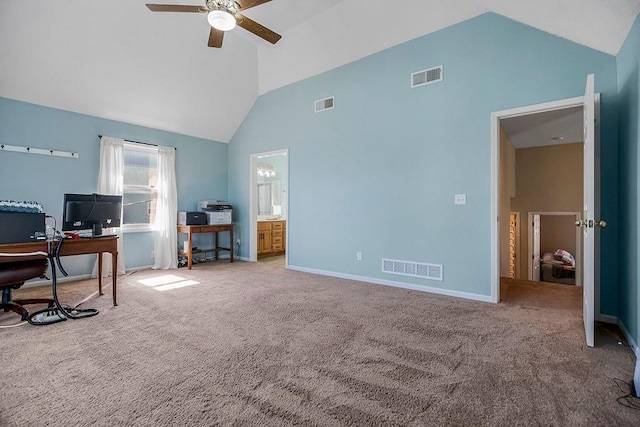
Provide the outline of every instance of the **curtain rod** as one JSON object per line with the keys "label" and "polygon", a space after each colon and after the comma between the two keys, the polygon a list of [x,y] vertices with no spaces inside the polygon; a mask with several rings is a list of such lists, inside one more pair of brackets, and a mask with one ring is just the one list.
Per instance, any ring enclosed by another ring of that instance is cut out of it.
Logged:
{"label": "curtain rod", "polygon": [[[127,142],[139,144],[153,146],[157,147],[160,145],[144,142],[142,142],[130,140],[124,139],[125,142]],[[99,139],[100,139],[104,136],[102,135],[98,135]],[[177,150],[177,148],[173,146],[174,150]]]}

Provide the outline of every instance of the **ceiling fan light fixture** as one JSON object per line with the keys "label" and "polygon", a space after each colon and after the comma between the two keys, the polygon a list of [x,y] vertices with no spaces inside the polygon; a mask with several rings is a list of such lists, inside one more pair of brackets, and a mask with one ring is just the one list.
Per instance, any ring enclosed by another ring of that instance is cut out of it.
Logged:
{"label": "ceiling fan light fixture", "polygon": [[232,14],[227,11],[221,10],[211,10],[208,14],[207,19],[210,25],[214,28],[221,31],[230,31],[236,27],[236,19]]}

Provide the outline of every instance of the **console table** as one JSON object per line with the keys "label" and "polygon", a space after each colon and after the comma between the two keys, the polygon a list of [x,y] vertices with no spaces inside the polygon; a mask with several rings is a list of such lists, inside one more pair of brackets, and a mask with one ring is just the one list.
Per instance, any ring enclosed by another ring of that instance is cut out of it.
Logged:
{"label": "console table", "polygon": [[[216,261],[219,259],[219,251],[228,251],[230,254],[230,262],[234,263],[233,244],[233,232],[234,224],[217,224],[213,225],[177,225],[177,233],[183,233],[188,235],[188,241],[187,246],[184,251],[179,251],[179,254],[187,257],[188,269],[192,269],[192,263],[193,253],[214,252]],[[197,233],[214,233],[214,248],[210,249],[199,249],[194,251],[192,248],[193,234]],[[227,248],[219,246],[218,233],[220,232],[229,232],[229,247]]]}
{"label": "console table", "polygon": [[[110,253],[112,257],[113,274],[112,281],[112,293],[113,305],[117,307],[117,236],[106,236],[102,237],[94,238],[65,239],[60,250],[60,256],[68,256],[90,254],[99,254],[98,271],[98,279],[99,295],[104,295],[102,289],[102,270],[103,268],[102,253]],[[35,242],[8,244],[0,244],[0,253],[27,253],[40,251],[44,252],[48,252],[48,242],[44,241],[40,242]],[[0,262],[7,262],[18,261],[22,259],[21,257],[0,257]]]}

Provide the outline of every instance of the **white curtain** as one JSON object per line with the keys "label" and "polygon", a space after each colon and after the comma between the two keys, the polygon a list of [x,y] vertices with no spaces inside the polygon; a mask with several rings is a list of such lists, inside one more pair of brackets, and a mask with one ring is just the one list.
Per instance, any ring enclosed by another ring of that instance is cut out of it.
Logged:
{"label": "white curtain", "polygon": [[177,268],[177,188],[175,174],[175,149],[171,147],[158,147],[157,180],[157,196],[156,215],[154,227],[154,262],[153,269],[172,269]]}
{"label": "white curtain", "polygon": [[[102,136],[100,144],[100,164],[97,194],[123,195],[124,181],[124,140],[105,136]],[[125,274],[124,250],[122,228],[117,226],[116,228],[105,228],[102,234],[118,234],[118,240],[117,247],[118,253],[117,258],[118,274]],[[102,277],[113,276],[111,254],[102,254],[103,258],[103,264]],[[92,275],[94,278],[98,276],[98,261],[96,260]]]}

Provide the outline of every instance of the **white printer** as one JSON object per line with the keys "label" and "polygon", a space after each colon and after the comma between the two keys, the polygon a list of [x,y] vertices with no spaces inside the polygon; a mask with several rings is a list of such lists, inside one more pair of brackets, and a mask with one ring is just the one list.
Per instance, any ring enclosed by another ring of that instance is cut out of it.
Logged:
{"label": "white printer", "polygon": [[216,224],[232,224],[232,206],[224,201],[216,200],[208,200],[204,201],[198,202],[198,212],[205,212],[207,216],[207,222],[209,225]]}

